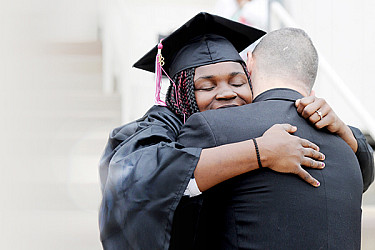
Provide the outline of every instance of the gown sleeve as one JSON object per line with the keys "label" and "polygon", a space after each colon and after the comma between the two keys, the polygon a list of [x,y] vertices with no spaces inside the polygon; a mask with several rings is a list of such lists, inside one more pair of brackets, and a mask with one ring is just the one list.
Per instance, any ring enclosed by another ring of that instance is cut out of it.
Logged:
{"label": "gown sleeve", "polygon": [[354,127],[349,126],[350,130],[351,129],[353,134],[356,139],[358,144],[358,148],[356,154],[361,170],[363,182],[363,192],[365,192],[373,182],[374,180],[374,160],[372,147],[369,145],[365,137],[359,129]]}
{"label": "gown sleeve", "polygon": [[111,134],[100,162],[100,170],[101,187],[103,196],[99,216],[101,239],[104,249],[168,249],[174,212],[185,190],[199,159],[201,148],[184,148],[175,141],[182,125],[181,121],[166,107],[154,106],[146,114],[143,118],[114,130]]}

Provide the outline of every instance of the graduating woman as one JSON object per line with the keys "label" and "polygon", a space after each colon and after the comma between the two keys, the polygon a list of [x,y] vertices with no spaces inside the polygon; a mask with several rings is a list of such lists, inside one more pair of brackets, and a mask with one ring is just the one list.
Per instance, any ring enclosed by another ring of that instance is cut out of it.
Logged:
{"label": "graduating woman", "polygon": [[[100,210],[100,227],[102,244],[105,249],[168,249],[170,245],[171,232],[174,213],[183,195],[194,196],[225,180],[257,168],[258,162],[255,146],[252,140],[231,144],[209,149],[193,148],[185,148],[176,142],[181,126],[191,114],[209,109],[226,108],[251,103],[252,93],[248,72],[239,52],[263,36],[265,32],[223,18],[205,13],[200,13],[166,38],[136,63],[135,67],[156,73],[157,77],[156,105],[151,108],[142,118],[113,130],[100,163],[100,175],[103,198]],[[313,186],[318,187],[320,183],[300,166],[322,169],[324,156],[316,145],[304,139],[289,134],[297,129],[290,125],[285,124],[272,126],[262,137],[257,138],[259,150],[266,147],[268,154],[263,156],[266,160],[262,165],[276,171],[296,174]],[[215,86],[198,85],[199,72],[205,65],[230,63],[232,71],[228,74],[212,73],[223,77]],[[365,170],[371,168],[370,152],[362,136],[357,140],[352,136],[347,143],[358,145],[358,151],[365,152],[358,157]],[[163,70],[167,76],[172,76],[165,104],[159,97],[161,75]],[[208,102],[199,93],[207,91],[216,91],[216,98]],[[215,174],[203,171],[215,167]]]}

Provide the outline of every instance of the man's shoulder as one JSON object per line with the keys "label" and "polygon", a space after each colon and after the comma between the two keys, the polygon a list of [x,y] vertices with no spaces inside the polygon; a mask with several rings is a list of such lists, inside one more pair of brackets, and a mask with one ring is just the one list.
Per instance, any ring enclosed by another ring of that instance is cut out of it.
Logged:
{"label": "man's shoulder", "polygon": [[248,116],[252,114],[252,112],[259,110],[259,108],[263,106],[264,105],[259,105],[262,103],[250,103],[252,104],[248,104],[241,106],[237,107],[233,107],[220,109],[203,111],[204,112],[199,112],[194,114],[188,119],[186,123],[199,120],[208,122],[212,120],[214,121],[219,119],[220,120],[229,120],[232,118],[230,117]]}
{"label": "man's shoulder", "polygon": [[[258,115],[261,116],[262,111],[257,108],[259,104],[249,104],[238,107],[233,107],[229,108],[205,111],[193,114],[186,122],[181,129],[178,141],[185,145],[193,145],[193,143],[200,145],[202,147],[210,147],[220,145],[224,143],[233,142],[233,140],[239,141],[238,137],[244,131],[250,128],[242,125],[246,124],[250,124],[254,117]],[[260,111],[257,115],[255,111]],[[247,138],[241,138],[242,140]],[[255,119],[256,121],[260,119]]]}
{"label": "man's shoulder", "polygon": [[216,140],[212,130],[212,127],[208,121],[206,116],[203,114],[206,112],[198,112],[189,117],[188,119],[182,127],[177,138],[177,142],[185,146],[189,147],[193,146],[197,147],[201,147],[203,148],[216,146]]}

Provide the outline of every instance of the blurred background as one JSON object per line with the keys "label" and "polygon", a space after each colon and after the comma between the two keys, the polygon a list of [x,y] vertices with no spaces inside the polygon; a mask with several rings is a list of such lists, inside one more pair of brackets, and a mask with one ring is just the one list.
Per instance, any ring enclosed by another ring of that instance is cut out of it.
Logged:
{"label": "blurred background", "polygon": [[[373,97],[375,87],[372,83],[375,49],[375,34],[373,13],[375,9],[375,2],[368,0],[286,0],[282,1],[264,0],[181,0],[177,1],[165,0],[59,0],[16,0],[10,1],[0,0],[0,71],[1,135],[0,150],[2,154],[1,175],[0,235],[2,249],[101,249],[98,227],[98,209],[101,197],[98,174],[98,163],[109,133],[113,128],[142,116],[153,103],[154,93],[154,74],[131,68],[133,63],[156,44],[159,36],[168,34],[199,12],[204,11],[220,15],[267,30],[272,30],[286,26],[295,26],[305,29],[314,42],[320,53],[320,70],[315,89],[318,96],[326,98],[337,113],[346,123],[359,127],[370,139],[375,138],[375,113]],[[364,194],[363,207],[363,250],[375,249],[375,186]]]}

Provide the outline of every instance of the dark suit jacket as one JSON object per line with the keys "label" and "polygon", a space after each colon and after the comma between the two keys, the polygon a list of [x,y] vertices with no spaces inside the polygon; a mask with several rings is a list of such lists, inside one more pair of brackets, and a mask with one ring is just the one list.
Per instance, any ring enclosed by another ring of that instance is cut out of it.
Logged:
{"label": "dark suit jacket", "polygon": [[309,173],[321,182],[320,188],[314,188],[295,175],[278,173],[268,169],[255,170],[239,176],[215,186],[196,199],[189,199],[185,207],[183,199],[175,216],[180,217],[187,211],[191,211],[189,206],[196,204],[195,216],[200,220],[190,228],[195,228],[194,241],[194,248],[199,249],[360,249],[361,227],[361,203],[363,186],[360,168],[356,157],[352,150],[341,138],[324,130],[317,130],[298,114],[294,105],[295,100],[302,97],[298,92],[288,89],[273,89],[263,93],[256,98],[253,104],[234,108],[210,111],[194,114],[187,122],[181,131],[178,141],[187,147],[191,146],[207,148],[240,141],[261,136],[268,128],[277,123],[289,123],[298,127],[296,135],[316,143],[326,156],[326,166],[324,170],[306,169]]}

